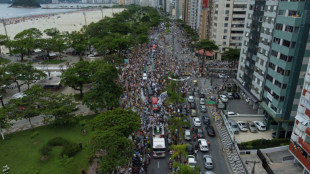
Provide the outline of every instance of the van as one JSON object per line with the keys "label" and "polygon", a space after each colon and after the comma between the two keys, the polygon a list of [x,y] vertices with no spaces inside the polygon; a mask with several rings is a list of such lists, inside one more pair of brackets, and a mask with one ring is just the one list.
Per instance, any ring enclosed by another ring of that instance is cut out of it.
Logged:
{"label": "van", "polygon": [[220,100],[222,99],[218,99],[217,106],[218,109],[224,109],[225,108],[225,104]]}

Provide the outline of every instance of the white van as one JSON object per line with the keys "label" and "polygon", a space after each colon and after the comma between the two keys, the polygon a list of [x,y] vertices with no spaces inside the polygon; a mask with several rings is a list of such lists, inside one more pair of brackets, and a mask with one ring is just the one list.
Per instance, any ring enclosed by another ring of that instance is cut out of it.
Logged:
{"label": "white van", "polygon": [[218,109],[224,109],[225,108],[225,104],[220,100],[222,99],[218,99],[217,106]]}

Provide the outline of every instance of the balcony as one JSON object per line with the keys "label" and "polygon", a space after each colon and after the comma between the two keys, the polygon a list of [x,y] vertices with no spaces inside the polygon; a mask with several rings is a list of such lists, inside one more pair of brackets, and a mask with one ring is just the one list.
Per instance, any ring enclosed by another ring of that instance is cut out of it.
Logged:
{"label": "balcony", "polygon": [[295,157],[296,158],[302,163],[304,167],[306,167],[309,171],[310,169],[310,162],[309,160],[310,158],[307,159],[307,154],[305,155],[303,155],[304,151],[302,148],[298,147],[298,145],[295,145],[291,142],[289,146],[289,150]]}
{"label": "balcony", "polygon": [[310,99],[310,93],[308,92],[306,92],[305,97],[305,99],[309,101]]}
{"label": "balcony", "polygon": [[307,126],[300,122],[297,126],[301,131],[305,132],[307,127]]}
{"label": "balcony", "polygon": [[305,113],[306,109],[307,108],[301,105],[299,105],[298,109],[298,113],[299,112],[303,114]]}
{"label": "balcony", "polygon": [[295,135],[295,133],[292,133],[291,137],[291,141],[292,140],[296,142],[298,141],[299,136]]}
{"label": "balcony", "polygon": [[306,82],[310,82],[310,75],[308,74],[306,74],[305,79]]}

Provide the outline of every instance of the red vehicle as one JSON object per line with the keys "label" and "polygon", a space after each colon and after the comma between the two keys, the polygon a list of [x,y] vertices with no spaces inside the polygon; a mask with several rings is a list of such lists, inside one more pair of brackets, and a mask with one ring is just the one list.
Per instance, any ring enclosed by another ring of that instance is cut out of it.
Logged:
{"label": "red vehicle", "polygon": [[159,112],[158,99],[157,97],[152,97],[152,108],[153,112]]}

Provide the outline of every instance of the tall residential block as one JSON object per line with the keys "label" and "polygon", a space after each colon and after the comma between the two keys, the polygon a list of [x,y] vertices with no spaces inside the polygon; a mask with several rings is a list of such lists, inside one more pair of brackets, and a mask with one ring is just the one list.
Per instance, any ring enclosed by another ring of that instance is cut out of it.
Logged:
{"label": "tall residential block", "polygon": [[220,48],[215,57],[220,60],[222,54],[226,49],[227,47],[236,48],[241,48],[242,42],[242,35],[243,35],[246,12],[248,0],[215,0],[214,5],[215,5],[213,14],[214,13],[212,29],[212,39]]}
{"label": "tall residential block", "polygon": [[285,137],[290,135],[294,124],[294,118],[296,114],[309,57],[309,53],[306,49],[307,40],[309,35],[309,1],[303,0],[284,0],[280,1],[262,0],[250,0],[247,9],[247,17],[240,57],[237,78],[239,86],[250,99],[250,104],[265,115],[265,123],[268,129],[276,130],[276,136],[278,137],[283,133]]}

